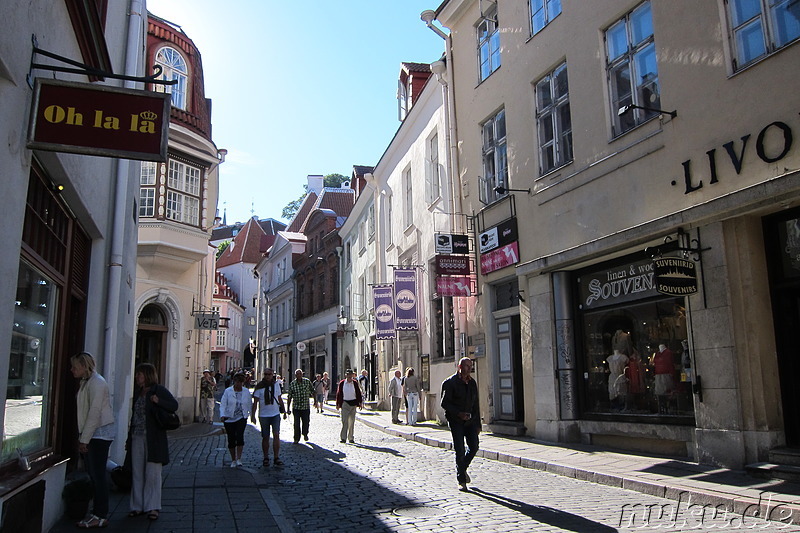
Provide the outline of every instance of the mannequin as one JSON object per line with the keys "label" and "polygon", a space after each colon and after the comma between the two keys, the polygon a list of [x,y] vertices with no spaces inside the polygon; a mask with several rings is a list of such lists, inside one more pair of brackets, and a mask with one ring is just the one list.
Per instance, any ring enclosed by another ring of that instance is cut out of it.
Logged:
{"label": "mannequin", "polygon": [[675,370],[673,357],[673,353],[665,344],[659,344],[658,350],[653,357],[653,363],[655,375],[655,393],[657,397],[659,414],[668,414],[668,396],[674,389],[673,376]]}
{"label": "mannequin", "polygon": [[614,349],[614,353],[607,358],[610,373],[609,374],[608,382],[609,398],[613,409],[621,408],[628,390],[627,379],[625,376],[625,369],[629,359],[625,354],[621,353],[618,349]]}

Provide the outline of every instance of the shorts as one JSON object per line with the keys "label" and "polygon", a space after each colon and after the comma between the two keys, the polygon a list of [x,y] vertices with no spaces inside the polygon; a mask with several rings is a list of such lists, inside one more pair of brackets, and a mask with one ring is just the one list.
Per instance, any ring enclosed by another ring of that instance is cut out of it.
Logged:
{"label": "shorts", "polygon": [[271,417],[259,417],[260,426],[261,426],[262,437],[264,436],[268,437],[270,429],[271,428],[273,433],[279,433],[280,431],[281,415],[279,414]]}
{"label": "shorts", "polygon": [[319,404],[323,404],[325,395],[322,393],[316,395],[316,402]]}

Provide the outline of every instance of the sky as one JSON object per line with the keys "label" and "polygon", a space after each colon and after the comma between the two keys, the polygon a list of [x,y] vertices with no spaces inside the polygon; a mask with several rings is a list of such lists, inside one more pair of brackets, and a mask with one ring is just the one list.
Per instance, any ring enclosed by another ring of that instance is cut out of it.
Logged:
{"label": "sky", "polygon": [[419,16],[425,9],[437,9],[442,0],[246,0],[146,0],[148,12],[179,25],[200,51],[203,64],[206,97],[212,99],[212,139],[218,148],[229,151],[220,169],[219,214],[230,224],[252,217],[281,219],[282,207],[302,194],[307,175],[338,173],[350,177],[354,165],[375,166],[400,125],[397,116],[397,83],[401,61],[427,63],[438,60],[444,52],[444,40],[424,25]]}

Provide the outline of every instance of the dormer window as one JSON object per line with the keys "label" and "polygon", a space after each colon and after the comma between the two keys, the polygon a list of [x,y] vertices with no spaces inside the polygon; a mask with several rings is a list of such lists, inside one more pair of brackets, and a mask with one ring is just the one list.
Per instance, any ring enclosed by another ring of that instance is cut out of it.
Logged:
{"label": "dormer window", "polygon": [[408,114],[410,108],[408,94],[409,93],[407,85],[408,78],[404,75],[398,82],[398,92],[397,96],[398,100],[398,119],[402,122]]}
{"label": "dormer window", "polygon": [[187,90],[188,70],[186,61],[183,57],[176,49],[169,47],[163,47],[158,52],[155,59],[156,64],[162,67],[162,74],[160,79],[169,80],[176,80],[179,82],[173,85],[155,85],[156,91],[171,93],[172,101],[171,106],[186,110],[187,106],[187,99],[186,94]]}

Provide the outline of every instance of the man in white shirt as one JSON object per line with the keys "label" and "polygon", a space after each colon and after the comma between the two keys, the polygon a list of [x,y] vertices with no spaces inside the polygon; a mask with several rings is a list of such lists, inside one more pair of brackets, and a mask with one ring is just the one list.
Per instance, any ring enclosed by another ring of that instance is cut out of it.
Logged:
{"label": "man in white shirt", "polygon": [[355,443],[353,434],[356,412],[356,408],[363,409],[363,395],[360,387],[354,379],[354,373],[351,369],[347,369],[345,379],[339,382],[337,389],[336,400],[336,408],[341,411],[342,429],[340,435],[342,443],[348,442]]}
{"label": "man in white shirt", "polygon": [[399,416],[399,412],[403,397],[402,374],[400,370],[396,370],[394,376],[390,381],[388,387],[388,393],[391,399],[391,409],[392,423],[397,424],[401,423]]}

